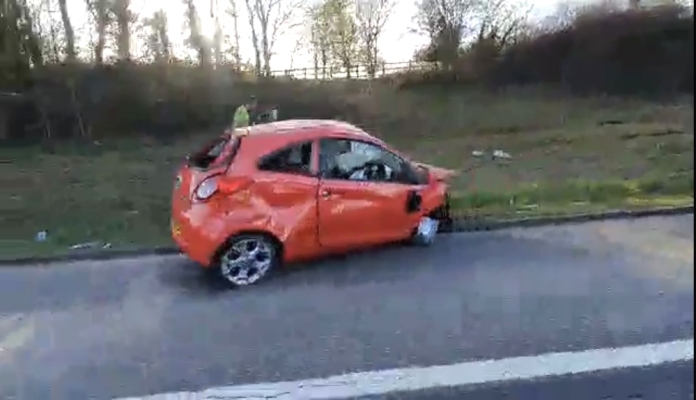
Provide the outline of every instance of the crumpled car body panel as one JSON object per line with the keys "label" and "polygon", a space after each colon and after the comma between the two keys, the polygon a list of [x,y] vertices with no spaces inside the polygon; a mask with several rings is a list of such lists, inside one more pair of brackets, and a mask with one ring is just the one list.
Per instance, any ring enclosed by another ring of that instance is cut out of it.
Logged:
{"label": "crumpled car body panel", "polygon": [[[394,152],[383,142],[345,123],[334,121],[281,121],[245,129],[243,134],[227,133],[228,137],[236,137],[236,147],[225,150],[213,161],[203,166],[186,164],[179,168],[172,197],[171,231],[174,241],[188,257],[205,267],[215,265],[216,258],[229,240],[237,234],[258,233],[270,236],[279,245],[284,262],[293,262],[404,239],[412,235],[421,220],[445,204],[448,187],[445,179],[453,174],[449,170],[427,165],[430,176],[428,183],[413,184],[327,179],[319,172],[319,141],[329,137],[369,142]],[[298,143],[310,143],[312,151],[310,168],[306,171],[280,172],[259,169],[261,159]],[[199,198],[199,188],[208,180],[214,180],[219,190],[206,198]],[[408,204],[414,195],[418,197],[418,207],[410,210]]]}

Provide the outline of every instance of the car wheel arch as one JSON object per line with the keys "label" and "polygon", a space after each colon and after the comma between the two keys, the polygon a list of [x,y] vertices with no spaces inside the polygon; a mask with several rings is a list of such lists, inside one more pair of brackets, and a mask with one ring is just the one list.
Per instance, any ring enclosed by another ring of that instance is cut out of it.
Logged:
{"label": "car wheel arch", "polygon": [[277,256],[282,261],[284,254],[284,246],[282,241],[274,234],[268,231],[257,229],[248,229],[244,230],[236,231],[228,236],[218,247],[211,260],[211,264],[217,263],[235,238],[244,235],[259,235],[267,238],[276,246]]}
{"label": "car wheel arch", "polygon": [[439,231],[445,231],[443,232],[451,231],[453,220],[453,218],[450,207],[449,197],[450,196],[446,195],[442,202],[438,205],[430,209],[422,215],[438,220],[440,223],[440,227]]}

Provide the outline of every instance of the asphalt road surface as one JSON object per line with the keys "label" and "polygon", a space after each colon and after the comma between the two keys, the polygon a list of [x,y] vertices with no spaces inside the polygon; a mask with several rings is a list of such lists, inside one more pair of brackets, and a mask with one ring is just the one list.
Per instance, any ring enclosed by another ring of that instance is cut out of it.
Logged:
{"label": "asphalt road surface", "polygon": [[177,256],[43,266],[7,267],[0,269],[0,399],[108,399],[194,391],[194,398],[244,398],[245,387],[275,398],[458,399],[657,399],[693,399],[694,231],[693,215],[441,236],[431,248],[392,247],[304,265],[249,290],[225,291],[204,277],[196,266]]}

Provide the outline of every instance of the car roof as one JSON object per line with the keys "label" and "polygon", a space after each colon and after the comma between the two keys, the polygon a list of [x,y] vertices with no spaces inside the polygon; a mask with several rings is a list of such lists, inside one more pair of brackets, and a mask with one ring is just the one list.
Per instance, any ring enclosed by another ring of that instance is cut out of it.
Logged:
{"label": "car roof", "polygon": [[320,138],[343,138],[353,140],[362,140],[377,143],[383,143],[380,139],[370,135],[361,129],[349,123],[335,120],[304,119],[286,120],[256,125],[246,128],[235,129],[233,135],[242,137],[246,144],[241,146],[243,156],[235,161],[242,170],[255,168],[258,158],[269,154],[293,143],[311,141]]}
{"label": "car roof", "polygon": [[363,130],[347,122],[334,120],[310,119],[296,119],[292,120],[286,120],[256,125],[244,129],[246,130],[245,135],[255,136],[284,134],[282,135],[300,135],[304,134],[313,135],[319,130],[325,133],[337,133],[348,134],[348,136],[354,136],[369,138],[375,138]]}

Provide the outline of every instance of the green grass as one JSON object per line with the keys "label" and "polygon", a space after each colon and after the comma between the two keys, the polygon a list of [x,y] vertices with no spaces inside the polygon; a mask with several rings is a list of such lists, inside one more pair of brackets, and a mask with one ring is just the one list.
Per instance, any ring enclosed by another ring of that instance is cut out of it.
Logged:
{"label": "green grass", "polygon": [[462,193],[453,193],[452,202],[453,214],[458,217],[478,216],[496,219],[547,216],[562,216],[622,209],[636,210],[640,209],[683,206],[693,204],[693,174],[686,174],[671,177],[663,181],[640,180],[617,182],[604,182],[570,181],[557,185],[547,185],[533,184],[508,193],[494,192]]}
{"label": "green grass", "polygon": [[[497,219],[543,215],[563,215],[612,209],[691,204],[693,200],[693,110],[691,98],[670,104],[654,104],[642,101],[605,98],[568,99],[553,93],[522,91],[494,95],[481,93],[453,94],[394,93],[384,89],[346,99],[360,105],[362,126],[383,137],[418,160],[459,170],[460,174],[452,182],[456,206],[460,213]],[[153,139],[103,140],[100,145],[57,144],[51,151],[37,147],[0,149],[0,185],[3,189],[0,205],[0,258],[67,252],[70,245],[92,241],[108,242],[115,248],[162,245],[169,243],[169,202],[174,171],[187,153],[203,140],[199,133],[167,143],[159,143]],[[513,155],[509,161],[485,161],[470,156],[473,150],[501,149]],[[33,241],[35,233],[48,230],[48,241],[39,244]]]}

